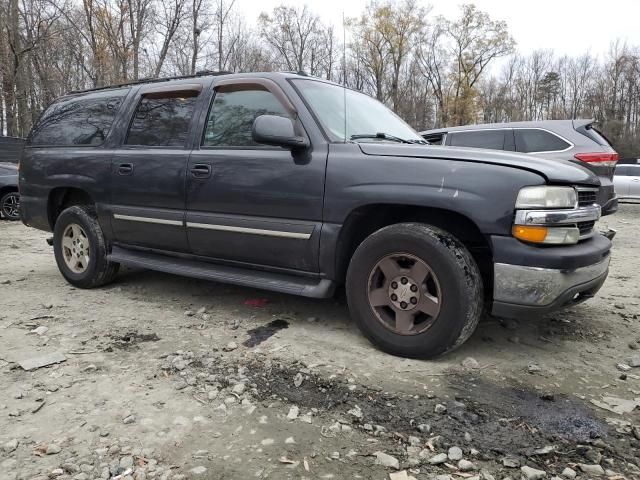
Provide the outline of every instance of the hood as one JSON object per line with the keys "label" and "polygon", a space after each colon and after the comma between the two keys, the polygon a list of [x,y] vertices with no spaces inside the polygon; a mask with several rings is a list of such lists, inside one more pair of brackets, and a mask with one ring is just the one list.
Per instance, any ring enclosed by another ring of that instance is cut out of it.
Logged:
{"label": "hood", "polygon": [[497,165],[525,170],[542,175],[548,183],[569,184],[600,185],[600,181],[596,175],[587,169],[564,160],[550,160],[543,157],[493,150],[426,145],[391,144],[387,143],[358,143],[359,147],[364,154],[369,155],[403,157],[440,159]]}

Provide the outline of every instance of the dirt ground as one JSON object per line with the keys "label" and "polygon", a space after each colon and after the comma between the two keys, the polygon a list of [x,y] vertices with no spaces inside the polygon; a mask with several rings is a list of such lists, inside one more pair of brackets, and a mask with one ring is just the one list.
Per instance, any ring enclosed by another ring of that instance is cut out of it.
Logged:
{"label": "dirt ground", "polygon": [[[543,318],[506,321],[488,317],[462,348],[434,362],[395,358],[375,350],[351,324],[344,300],[319,301],[189,279],[148,271],[124,270],[109,287],[89,291],[72,288],[60,277],[45,233],[29,229],[18,223],[0,223],[0,479],[246,479],[253,478],[290,479],[431,479],[464,478],[491,479],[586,478],[640,479],[640,369],[629,366],[640,362],[640,256],[636,255],[640,226],[640,205],[627,205],[600,223],[618,229],[609,279],[597,297],[584,304]],[[26,371],[18,365],[21,360],[58,352],[66,358],[62,364]]]}

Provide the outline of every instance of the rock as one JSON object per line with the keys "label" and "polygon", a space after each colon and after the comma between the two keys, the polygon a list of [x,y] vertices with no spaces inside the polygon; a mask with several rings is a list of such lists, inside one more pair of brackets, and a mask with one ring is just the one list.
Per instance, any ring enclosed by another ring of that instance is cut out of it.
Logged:
{"label": "rock", "polygon": [[40,326],[36,328],[30,331],[30,332],[40,336],[45,334],[48,332],[49,328],[45,326]]}
{"label": "rock", "polygon": [[480,366],[476,359],[472,357],[467,357],[461,363],[464,368],[471,369],[478,369]]}
{"label": "rock", "polygon": [[523,475],[523,479],[530,480],[539,480],[545,478],[547,474],[545,471],[532,468],[528,466],[521,467],[521,471]]}
{"label": "rock", "polygon": [[616,366],[617,369],[623,372],[627,372],[627,371],[631,370],[632,367],[629,365],[622,363],[618,363]]}
{"label": "rock", "polygon": [[196,313],[200,315],[204,314],[205,312],[206,314],[206,308],[204,307],[200,307],[202,308],[198,309]]}
{"label": "rock", "polygon": [[207,470],[206,467],[202,466],[198,466],[191,469],[190,468],[190,473],[192,473],[194,475],[201,475],[205,474]]}
{"label": "rock", "polygon": [[400,468],[398,459],[392,456],[380,451],[373,453],[376,457],[375,463],[385,467],[398,469]]}
{"label": "rock", "polygon": [[184,315],[190,317],[195,315],[195,313],[194,312],[190,310],[186,310],[184,313]]}
{"label": "rock", "polygon": [[462,459],[463,458],[463,454],[462,449],[456,446],[454,446],[448,449],[448,456],[449,460],[454,461],[458,461]]}
{"label": "rock", "polygon": [[296,406],[292,406],[289,411],[286,417],[289,420],[294,420],[298,418],[299,412],[299,408]]}
{"label": "rock", "polygon": [[232,393],[239,395],[242,395],[245,391],[246,387],[245,383],[238,383],[232,387]]}
{"label": "rock", "polygon": [[628,363],[629,366],[635,368],[640,367],[640,354],[632,356],[629,360]]}
{"label": "rock", "polygon": [[561,472],[562,477],[564,477],[568,479],[573,479],[576,477],[577,473],[572,469],[568,467],[567,467]]}
{"label": "rock", "polygon": [[127,455],[129,456],[124,456],[120,458],[119,465],[121,468],[126,469],[132,467],[133,467],[134,461],[133,456]]}
{"label": "rock", "polygon": [[634,437],[638,440],[640,440],[640,425],[636,426],[635,425],[632,429],[632,433]]}
{"label": "rock", "polygon": [[443,414],[447,412],[447,407],[443,404],[437,403],[434,408],[434,412],[437,414]]}
{"label": "rock", "polygon": [[261,441],[261,444],[264,446],[269,446],[274,444],[274,439],[270,438],[266,438]]}
{"label": "rock", "polygon": [[588,460],[593,464],[599,464],[602,460],[602,454],[598,451],[594,449],[589,449],[584,453],[584,457]]}
{"label": "rock", "polygon": [[17,439],[13,439],[3,444],[2,448],[3,452],[7,454],[12,452],[16,450],[18,446],[19,443]]}
{"label": "rock", "polygon": [[521,463],[519,459],[515,457],[507,456],[502,459],[502,463],[504,467],[511,468],[516,468],[520,467]]}
{"label": "rock", "polygon": [[52,443],[47,446],[46,451],[45,453],[48,455],[52,455],[57,454],[61,452],[61,447],[54,443]]}
{"label": "rock", "polygon": [[54,478],[64,475],[64,470],[61,468],[56,468],[50,472],[49,477]]}
{"label": "rock", "polygon": [[419,424],[416,429],[422,433],[427,433],[427,434],[431,432],[431,426],[428,424]]}
{"label": "rock", "polygon": [[238,344],[236,342],[232,341],[228,343],[223,347],[223,351],[228,352],[230,352],[238,348]]}
{"label": "rock", "polygon": [[135,423],[136,419],[135,415],[128,415],[123,418],[123,424],[131,424]]}
{"label": "rock", "polygon": [[444,463],[448,460],[448,456],[444,453],[440,453],[435,455],[428,460],[429,464],[434,465],[439,465]]}
{"label": "rock", "polygon": [[470,442],[472,441],[472,437],[470,433],[465,431],[464,438],[466,442]]}
{"label": "rock", "polygon": [[296,443],[293,437],[287,437],[285,440],[285,444],[294,444]]}
{"label": "rock", "polygon": [[303,376],[300,372],[295,375],[294,380],[293,382],[295,387],[297,388],[301,386],[304,380]]}
{"label": "rock", "polygon": [[549,445],[544,447],[534,450],[533,454],[536,455],[545,455],[555,451],[555,446]]}
{"label": "rock", "polygon": [[358,405],[355,405],[354,408],[350,409],[347,413],[352,416],[358,419],[362,419],[364,415],[361,409]]}
{"label": "rock", "polygon": [[421,445],[421,443],[422,443],[420,438],[415,436],[409,436],[408,438],[408,442],[410,446],[416,447]]}
{"label": "rock", "polygon": [[534,363],[528,365],[528,372],[532,374],[535,373],[536,373],[541,371],[541,367],[538,365]]}
{"label": "rock", "polygon": [[390,473],[389,475],[389,479],[392,480],[416,480],[415,477],[411,476],[408,475],[407,471],[403,470],[404,471]]}
{"label": "rock", "polygon": [[458,462],[458,466],[457,464],[459,470],[464,472],[467,471],[475,470],[476,468],[474,464],[470,461],[463,459],[462,459]]}
{"label": "rock", "polygon": [[603,467],[597,464],[578,464],[578,468],[584,473],[589,474],[587,475],[603,476],[605,473]]}

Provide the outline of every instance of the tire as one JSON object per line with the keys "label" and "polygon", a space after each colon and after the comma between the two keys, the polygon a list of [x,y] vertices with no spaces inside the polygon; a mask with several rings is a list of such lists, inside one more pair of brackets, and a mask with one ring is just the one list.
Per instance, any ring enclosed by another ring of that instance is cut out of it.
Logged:
{"label": "tire", "polygon": [[[73,206],[66,209],[60,214],[55,223],[53,243],[55,257],[59,270],[68,283],[76,287],[86,289],[102,286],[112,281],[116,275],[120,265],[107,259],[108,252],[105,237],[99,224],[93,207],[85,206]],[[78,254],[77,256],[72,252],[71,247]]]}
{"label": "tire", "polygon": [[0,199],[0,209],[3,217],[7,219],[12,221],[16,221],[20,219],[20,216],[18,208],[19,206],[19,193],[16,191],[12,191],[4,194]]}
{"label": "tire", "polygon": [[398,356],[414,358],[432,358],[453,350],[467,340],[475,330],[482,315],[484,303],[482,278],[475,260],[459,240],[443,230],[425,224],[405,223],[384,227],[366,238],[355,251],[348,268],[346,283],[348,303],[351,315],[362,332],[371,342],[385,352]]}

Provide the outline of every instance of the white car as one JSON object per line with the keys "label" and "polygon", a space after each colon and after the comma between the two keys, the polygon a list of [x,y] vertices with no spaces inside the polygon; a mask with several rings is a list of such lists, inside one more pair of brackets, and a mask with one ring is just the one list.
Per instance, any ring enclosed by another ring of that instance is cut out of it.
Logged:
{"label": "white car", "polygon": [[630,199],[640,199],[640,164],[621,164],[616,167],[614,174],[614,187],[619,199],[621,200]]}

